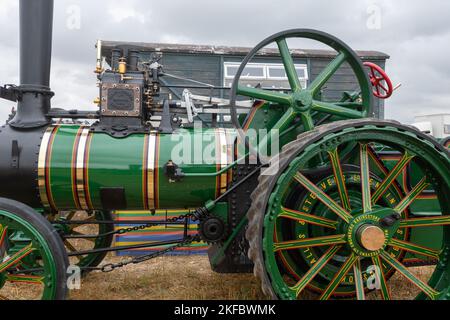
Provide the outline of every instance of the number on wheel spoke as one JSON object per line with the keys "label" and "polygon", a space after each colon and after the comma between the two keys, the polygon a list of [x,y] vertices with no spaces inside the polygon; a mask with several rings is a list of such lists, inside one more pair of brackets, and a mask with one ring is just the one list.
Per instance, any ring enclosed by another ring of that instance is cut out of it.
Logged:
{"label": "number on wheel spoke", "polygon": [[340,206],[312,182],[299,172],[297,172],[294,178],[303,186],[308,190],[314,194],[317,198],[331,210],[335,213],[342,219],[348,223],[352,217],[349,212],[344,209]]}

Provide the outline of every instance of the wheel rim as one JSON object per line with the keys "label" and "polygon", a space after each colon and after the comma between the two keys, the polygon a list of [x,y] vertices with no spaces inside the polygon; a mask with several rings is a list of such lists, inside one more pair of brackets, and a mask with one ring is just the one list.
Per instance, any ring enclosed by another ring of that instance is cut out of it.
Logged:
{"label": "wheel rim", "polygon": [[[109,247],[112,241],[114,229],[113,224],[68,224],[65,222],[76,221],[86,222],[99,221],[108,221],[112,219],[108,212],[98,211],[90,215],[84,211],[78,211],[76,212],[70,212],[66,215],[60,215],[53,223],[54,227],[61,232],[64,244],[68,253],[73,253],[79,251],[91,250]],[[69,260],[71,264],[79,266],[81,268],[95,267],[101,262],[106,253],[94,253],[80,256],[71,256]]]}
{"label": "wheel rim", "polygon": [[[443,227],[450,224],[450,217],[445,215],[441,217],[409,218],[407,209],[430,182],[437,193],[442,212],[448,214],[449,210],[448,198],[450,183],[450,166],[447,158],[409,132],[401,132],[392,128],[375,128],[367,126],[361,128],[344,131],[327,136],[307,147],[307,152],[303,152],[294,159],[280,177],[269,199],[268,210],[264,220],[263,245],[266,269],[274,291],[280,298],[294,299],[308,288],[318,292],[321,299],[326,299],[344,294],[354,293],[358,299],[365,299],[368,293],[367,282],[362,265],[369,261],[375,271],[367,275],[375,274],[379,284],[378,292],[383,299],[392,298],[387,282],[393,270],[404,277],[420,291],[418,298],[448,298],[448,267],[449,242],[448,227]],[[351,141],[357,141],[359,146],[357,151],[360,170],[360,206],[354,208],[347,188],[350,184],[343,177],[342,165],[339,161],[339,146]],[[338,199],[334,199],[300,172],[318,152],[327,153],[332,167],[335,190],[338,190]],[[318,202],[334,214],[335,219],[316,215],[316,211],[307,213],[292,208],[284,209],[287,197],[292,190],[292,185],[298,186],[314,196]],[[391,206],[386,206],[386,194],[399,191],[395,181],[402,170],[412,161],[423,164],[427,168],[426,177],[414,186],[411,191],[397,194],[401,199],[392,202]],[[370,168],[377,165],[376,160],[371,158],[371,148],[375,142],[401,151],[402,155],[396,166],[389,171],[378,181],[372,181]],[[407,232],[420,225],[442,226],[444,234],[442,251],[424,247],[410,242]],[[414,252],[440,261],[427,283],[416,276],[402,264],[402,260],[406,252]],[[279,227],[285,220],[289,220],[336,230],[326,235],[316,234],[312,237],[294,238],[288,239],[291,235],[282,234],[287,230]],[[300,263],[286,252],[294,252],[306,249],[311,253],[318,248],[322,249],[309,265],[304,262]],[[336,265],[335,273],[327,278],[325,271],[337,255],[345,256],[345,260]],[[393,221],[389,227],[383,225],[398,212],[403,216],[400,221]],[[291,276],[293,268],[296,281],[286,280],[285,269]],[[353,278],[352,283],[341,282],[349,273]]]}
{"label": "wheel rim", "polygon": [[[245,57],[238,69],[232,84],[230,96],[231,117],[240,137],[245,141],[245,134],[238,119],[236,108],[237,95],[258,99],[286,106],[286,111],[273,128],[283,131],[299,116],[306,132],[312,130],[314,126],[313,112],[337,116],[343,119],[358,119],[372,116],[373,101],[370,82],[360,59],[353,50],[340,40],[333,36],[323,32],[309,29],[293,29],[274,34],[261,42]],[[239,80],[247,64],[261,49],[274,42],[276,42],[291,89],[291,93],[282,93],[253,88],[239,86]],[[318,41],[329,46],[338,52],[337,56],[331,62],[306,89],[302,89],[289,48],[285,40],[289,38],[304,38]],[[361,90],[361,103],[352,102],[347,104],[343,101],[329,102],[316,98],[322,88],[344,62],[348,63],[354,72]],[[256,153],[256,148],[249,146],[251,151]]]}
{"label": "wheel rim", "polygon": [[[5,299],[55,299],[57,287],[56,280],[56,264],[48,244],[38,231],[30,223],[15,215],[6,211],[0,211],[0,298]],[[29,265],[40,266],[35,272],[30,272]]]}

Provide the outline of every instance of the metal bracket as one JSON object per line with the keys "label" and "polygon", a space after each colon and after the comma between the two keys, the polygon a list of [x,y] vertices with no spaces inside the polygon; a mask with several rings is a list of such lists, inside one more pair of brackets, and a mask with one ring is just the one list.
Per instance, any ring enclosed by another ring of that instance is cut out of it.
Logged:
{"label": "metal bracket", "polygon": [[182,170],[171,160],[169,160],[164,166],[164,171],[165,175],[169,178],[169,182],[173,183],[176,182],[180,181],[184,176],[184,174]]}

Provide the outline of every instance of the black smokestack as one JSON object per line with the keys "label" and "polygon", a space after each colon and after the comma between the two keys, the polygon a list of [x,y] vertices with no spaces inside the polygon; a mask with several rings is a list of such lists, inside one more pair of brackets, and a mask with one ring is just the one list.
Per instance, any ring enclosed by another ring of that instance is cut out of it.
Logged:
{"label": "black smokestack", "polygon": [[53,10],[54,0],[20,0],[20,85],[17,89],[19,93],[19,99],[16,116],[9,123],[11,126],[19,128],[28,128],[39,127],[48,124],[50,120],[46,116],[50,108],[50,100],[53,95],[49,87],[50,75],[52,40]]}

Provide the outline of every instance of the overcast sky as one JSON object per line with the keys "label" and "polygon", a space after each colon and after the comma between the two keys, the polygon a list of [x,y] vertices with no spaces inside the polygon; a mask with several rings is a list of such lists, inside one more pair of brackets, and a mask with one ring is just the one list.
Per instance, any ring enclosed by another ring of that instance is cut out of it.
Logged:
{"label": "overcast sky", "polygon": [[[413,1],[401,0],[329,0],[228,0],[224,1],[208,0],[174,0],[166,1],[144,0],[55,0],[55,10],[51,88],[57,93],[52,104],[56,107],[89,109],[93,107],[92,100],[98,95],[93,72],[95,65],[95,51],[94,46],[96,39],[157,42],[252,46],[273,33],[290,28],[313,28],[328,32],[342,39],[354,49],[383,51],[391,56],[386,69],[395,85],[402,82],[402,86],[386,104],[386,117],[411,123],[415,114],[450,112],[450,1],[442,0]],[[18,0],[0,0],[0,83],[18,83]],[[0,99],[0,118],[5,119],[13,104]]]}

